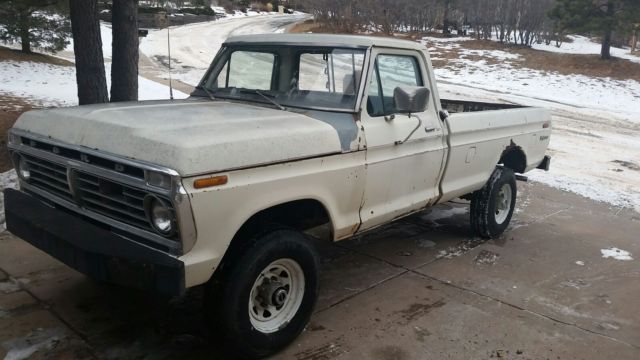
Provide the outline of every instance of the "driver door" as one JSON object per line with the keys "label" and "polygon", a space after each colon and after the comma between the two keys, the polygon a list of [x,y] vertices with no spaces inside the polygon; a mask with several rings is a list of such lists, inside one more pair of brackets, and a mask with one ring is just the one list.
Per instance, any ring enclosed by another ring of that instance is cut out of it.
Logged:
{"label": "driver door", "polygon": [[[442,169],[446,146],[442,125],[438,118],[432,87],[428,82],[425,60],[421,53],[417,51],[373,48],[372,59],[375,63],[370,70],[361,115],[367,147],[366,166],[366,184],[361,215],[362,223],[361,230],[373,227],[408,213],[421,209],[437,199],[439,193],[438,184]],[[393,92],[397,86],[424,86],[431,89],[429,103],[426,111],[410,116],[406,114],[398,114],[394,107]],[[419,122],[416,115],[422,120],[422,124],[405,143],[395,144],[405,139],[415,129]]]}

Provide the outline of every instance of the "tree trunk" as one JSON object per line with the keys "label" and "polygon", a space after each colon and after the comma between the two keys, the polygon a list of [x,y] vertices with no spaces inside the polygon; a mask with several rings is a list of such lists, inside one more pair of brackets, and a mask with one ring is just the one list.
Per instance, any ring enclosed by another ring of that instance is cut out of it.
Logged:
{"label": "tree trunk", "polygon": [[112,51],[111,94],[111,102],[124,101],[133,101],[138,100],[138,73],[139,47],[137,14],[138,0],[114,0],[112,11],[112,32],[113,36]]}
{"label": "tree trunk", "polygon": [[18,16],[19,18],[20,35],[21,43],[21,48],[23,53],[31,53],[31,43],[30,34],[29,29],[30,31],[29,20],[30,14],[25,10],[21,10]]}
{"label": "tree trunk", "polygon": [[613,21],[614,11],[614,3],[610,0],[607,3],[605,27],[605,32],[602,41],[601,54],[601,58],[606,60],[611,59],[610,50],[611,45],[613,28],[611,22]]}
{"label": "tree trunk", "polygon": [[445,0],[444,2],[444,6],[443,25],[443,34],[449,34],[449,16],[450,0]]}
{"label": "tree trunk", "polygon": [[601,54],[601,58],[606,60],[611,59],[610,51],[612,36],[612,31],[610,30],[606,30],[604,36],[602,40]]}
{"label": "tree trunk", "polygon": [[74,47],[76,74],[78,89],[79,105],[108,102],[108,96],[101,39],[97,0],[69,0]]}

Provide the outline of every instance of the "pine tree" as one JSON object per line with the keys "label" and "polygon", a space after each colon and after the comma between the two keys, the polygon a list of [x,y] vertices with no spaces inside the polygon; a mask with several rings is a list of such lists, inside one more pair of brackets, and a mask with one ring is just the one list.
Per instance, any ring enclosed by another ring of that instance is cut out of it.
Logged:
{"label": "pine tree", "polygon": [[111,101],[133,101],[138,99],[138,73],[139,47],[137,14],[138,0],[113,0],[112,17],[112,31],[113,37],[112,50],[111,83]]}
{"label": "pine tree", "polygon": [[31,53],[33,48],[40,49],[51,52],[59,51],[69,44],[70,26],[69,20],[65,15],[55,12],[52,6],[60,2],[60,0],[0,0],[0,41],[7,43],[15,43],[20,42],[23,53]]}
{"label": "pine tree", "polygon": [[634,23],[640,21],[640,1],[636,0],[557,0],[556,6],[550,11],[550,17],[555,20],[560,29],[582,32],[594,32],[602,35],[601,59],[611,59],[610,51],[611,43],[614,32],[619,31],[625,32],[630,31]]}
{"label": "pine tree", "polygon": [[108,102],[108,96],[101,39],[97,0],[70,0],[69,4],[73,31],[76,73],[79,103],[81,105],[87,104]]}

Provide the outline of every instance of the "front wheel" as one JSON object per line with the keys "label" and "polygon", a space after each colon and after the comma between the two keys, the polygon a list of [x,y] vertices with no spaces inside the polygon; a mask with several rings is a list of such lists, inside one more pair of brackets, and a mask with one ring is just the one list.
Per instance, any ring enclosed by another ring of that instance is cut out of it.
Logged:
{"label": "front wheel", "polygon": [[501,167],[497,167],[483,188],[473,193],[470,210],[471,222],[471,227],[475,234],[483,238],[495,238],[501,235],[505,231],[509,224],[512,217],[516,202],[517,190],[515,175],[511,169]]}
{"label": "front wheel", "polygon": [[262,358],[274,353],[294,340],[302,331],[309,321],[318,296],[319,266],[318,256],[313,246],[303,234],[294,230],[282,229],[267,233],[254,239],[250,247],[238,258],[233,260],[232,268],[223,285],[221,293],[211,294],[219,300],[206,305],[221,307],[213,312],[217,319],[209,319],[222,326],[226,344],[231,346],[232,352],[245,358]]}

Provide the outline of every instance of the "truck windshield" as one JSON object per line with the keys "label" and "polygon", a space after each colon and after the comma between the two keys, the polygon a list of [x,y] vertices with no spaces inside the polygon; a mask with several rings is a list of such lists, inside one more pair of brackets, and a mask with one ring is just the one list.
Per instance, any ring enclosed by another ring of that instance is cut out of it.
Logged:
{"label": "truck windshield", "polygon": [[293,107],[322,110],[354,111],[365,57],[365,49],[322,48],[286,46],[235,46],[223,48],[199,85],[216,98],[235,99],[279,105],[286,107]]}

